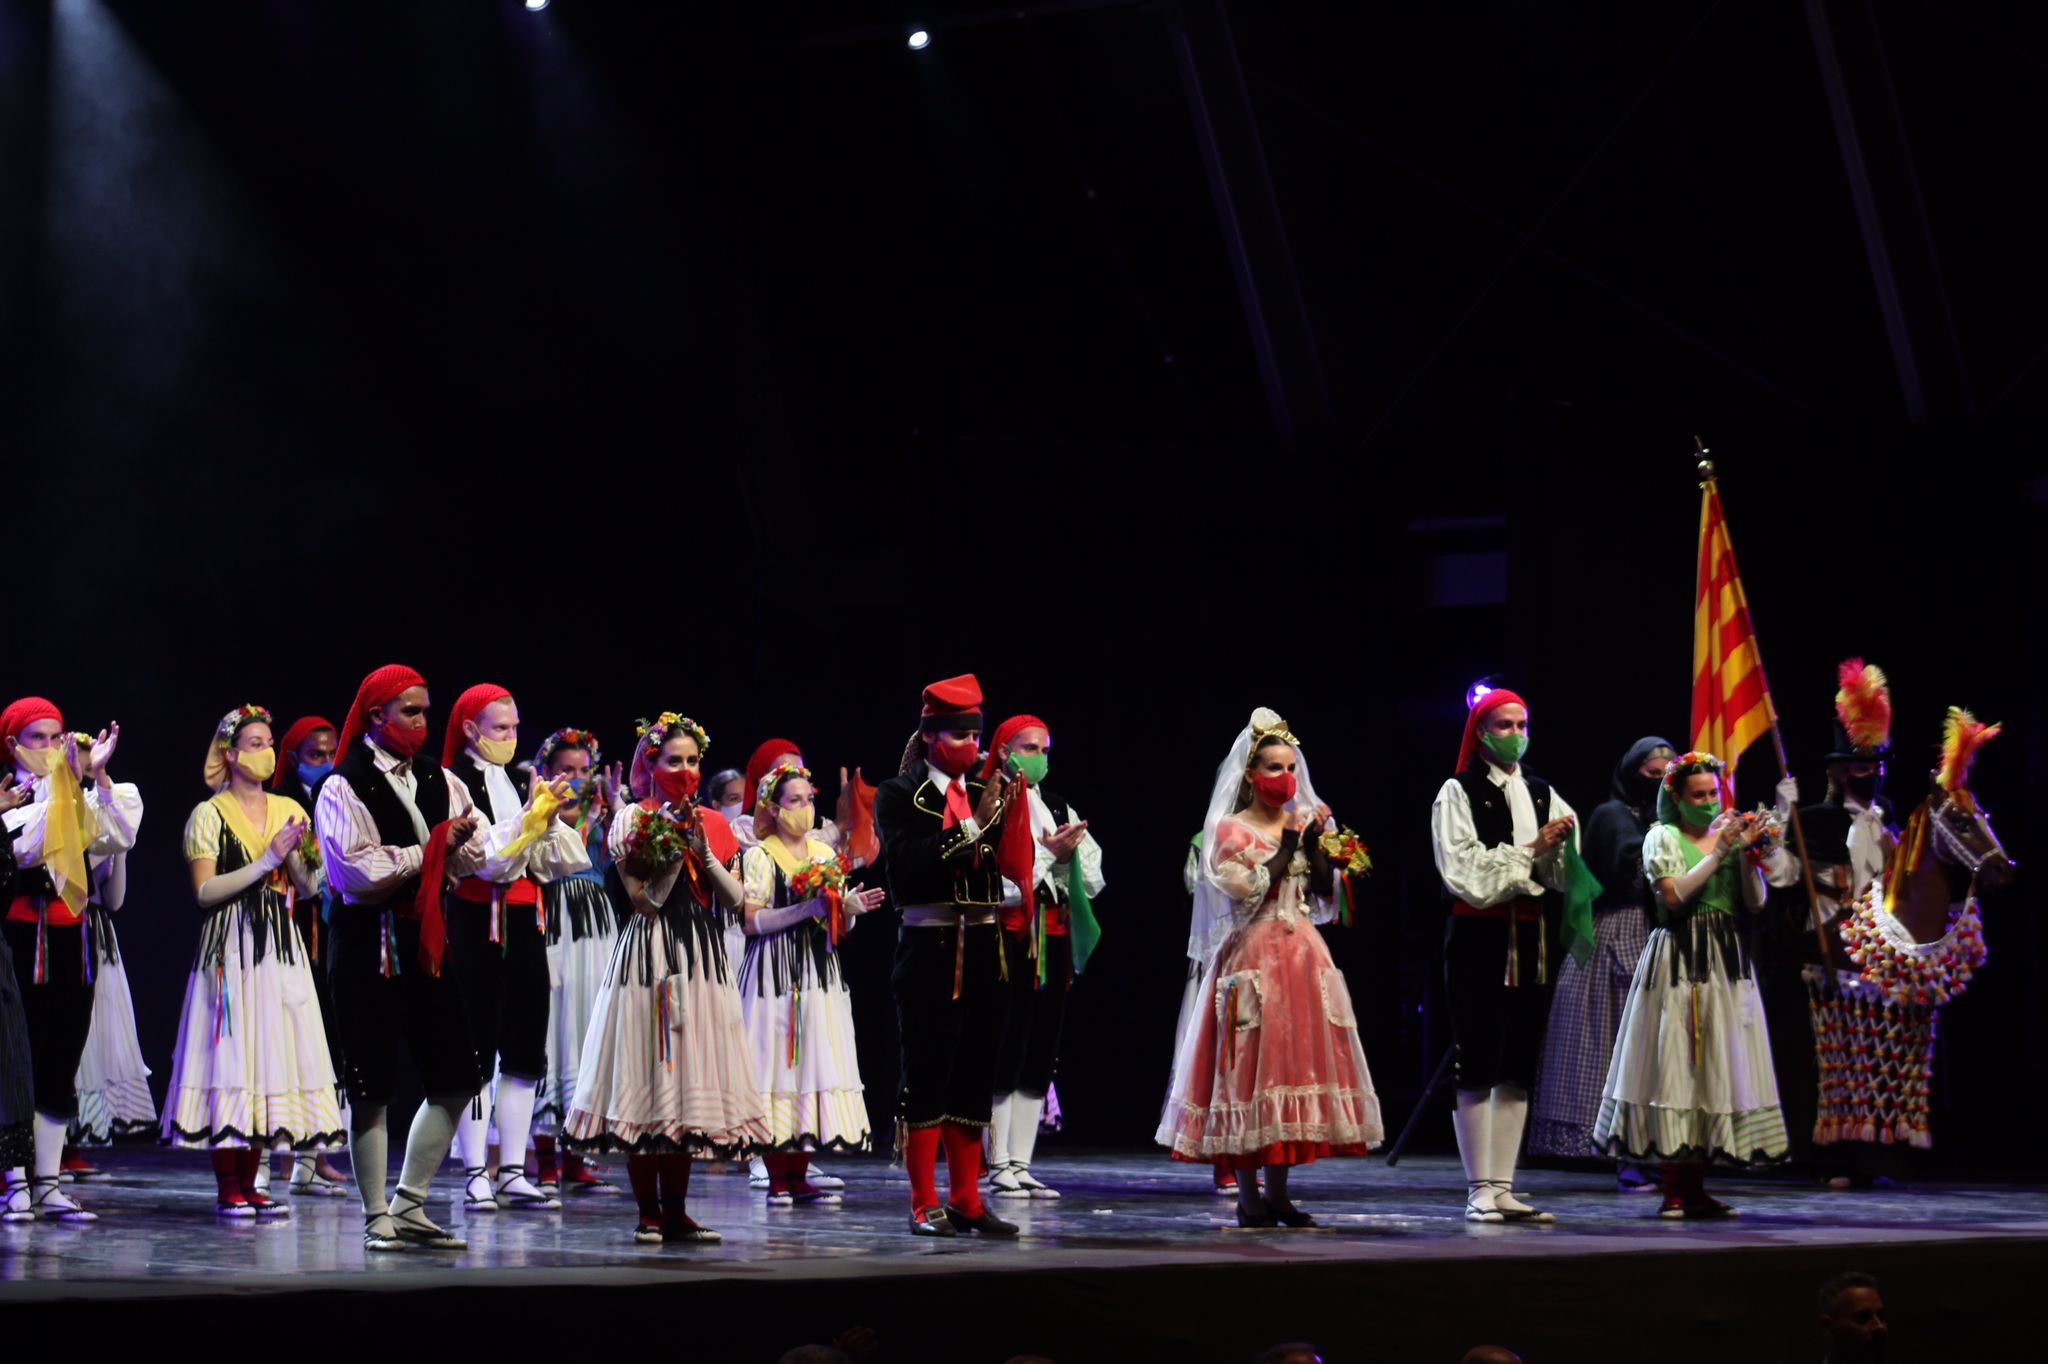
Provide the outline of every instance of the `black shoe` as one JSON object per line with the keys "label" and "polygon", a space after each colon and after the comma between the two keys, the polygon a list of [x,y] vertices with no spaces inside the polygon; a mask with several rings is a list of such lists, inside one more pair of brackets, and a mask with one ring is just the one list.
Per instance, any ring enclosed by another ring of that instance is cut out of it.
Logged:
{"label": "black shoe", "polygon": [[1264,1210],[1254,1213],[1249,1213],[1241,1202],[1236,1209],[1236,1224],[1242,1229],[1272,1229],[1277,1223],[1270,1211]]}
{"label": "black shoe", "polygon": [[1018,1225],[1001,1219],[985,1208],[979,1217],[971,1217],[948,1204],[943,1213],[956,1232],[974,1231],[986,1236],[1002,1238],[1016,1238],[1021,1230]]}
{"label": "black shoe", "polygon": [[912,1212],[910,1219],[910,1229],[915,1236],[952,1238],[956,1235],[952,1220],[945,1210],[935,1207]]}
{"label": "black shoe", "polygon": [[1267,1211],[1272,1220],[1282,1226],[1295,1229],[1311,1228],[1318,1225],[1312,1216],[1302,1211],[1290,1201],[1277,1207],[1268,1204]]}

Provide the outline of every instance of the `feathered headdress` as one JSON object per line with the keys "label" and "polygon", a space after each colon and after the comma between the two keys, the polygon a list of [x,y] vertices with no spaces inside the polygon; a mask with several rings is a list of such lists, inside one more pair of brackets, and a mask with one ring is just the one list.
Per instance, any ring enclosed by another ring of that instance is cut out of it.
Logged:
{"label": "feathered headdress", "polygon": [[1841,662],[1838,669],[1838,691],[1835,698],[1836,714],[1852,746],[1864,750],[1882,750],[1889,746],[1892,710],[1888,681],[1881,669],[1857,657]]}
{"label": "feathered headdress", "polygon": [[1986,725],[1978,721],[1971,712],[1954,706],[1948,709],[1941,752],[1941,763],[1936,782],[1945,790],[1952,792],[1967,788],[1970,769],[1979,748],[2002,731],[2002,725]]}

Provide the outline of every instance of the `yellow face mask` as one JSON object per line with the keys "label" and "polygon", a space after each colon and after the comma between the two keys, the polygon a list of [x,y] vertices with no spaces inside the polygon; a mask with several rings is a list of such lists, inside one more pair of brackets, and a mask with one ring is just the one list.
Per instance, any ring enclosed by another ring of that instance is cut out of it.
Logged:
{"label": "yellow face mask", "polygon": [[799,838],[814,829],[816,813],[814,805],[795,808],[779,808],[777,817],[780,830],[792,838]]}
{"label": "yellow face mask", "polygon": [[260,783],[268,781],[276,770],[277,754],[273,748],[254,751],[237,751],[235,759],[237,766],[244,774]]}
{"label": "yellow face mask", "polygon": [[21,766],[37,777],[49,777],[63,752],[62,747],[54,745],[38,749],[34,749],[18,745],[14,751],[16,759]]}
{"label": "yellow face mask", "polygon": [[486,763],[502,766],[508,764],[517,754],[517,739],[507,739],[503,740],[478,738],[474,745],[477,753]]}

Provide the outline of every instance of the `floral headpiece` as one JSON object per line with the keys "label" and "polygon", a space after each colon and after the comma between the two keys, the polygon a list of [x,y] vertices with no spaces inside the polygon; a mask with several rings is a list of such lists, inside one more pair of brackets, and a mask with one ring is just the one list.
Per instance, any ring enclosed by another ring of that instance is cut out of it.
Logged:
{"label": "floral headpiece", "polygon": [[231,747],[240,729],[248,723],[259,722],[272,726],[274,722],[271,712],[250,702],[233,709],[222,718],[216,732],[219,744],[224,747]]}
{"label": "floral headpiece", "polygon": [[783,761],[776,764],[758,783],[756,794],[757,806],[771,805],[776,790],[782,782],[792,777],[799,777],[806,780],[812,780],[812,772],[807,768],[792,762]]}
{"label": "floral headpiece", "polygon": [[1725,770],[1725,763],[1710,752],[1690,751],[1680,755],[1671,761],[1663,779],[1664,787],[1676,792],[1685,778],[1703,772],[1709,772],[1717,776]]}
{"label": "floral headpiece", "polygon": [[650,749],[658,748],[678,734],[688,734],[696,740],[701,754],[708,751],[711,737],[697,722],[676,712],[664,710],[653,723],[641,718],[636,723],[636,736],[645,741]]}
{"label": "floral headpiece", "polygon": [[562,728],[548,735],[542,742],[533,761],[534,769],[543,772],[556,752],[565,748],[586,750],[590,756],[590,762],[593,769],[601,767],[601,754],[596,736],[589,731],[572,728]]}

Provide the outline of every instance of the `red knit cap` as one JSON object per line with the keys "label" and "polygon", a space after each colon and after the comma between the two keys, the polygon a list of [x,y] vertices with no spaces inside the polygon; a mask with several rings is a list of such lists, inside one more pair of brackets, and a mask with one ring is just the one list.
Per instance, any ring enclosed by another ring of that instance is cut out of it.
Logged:
{"label": "red knit cap", "polygon": [[345,757],[368,732],[368,712],[393,700],[412,686],[426,686],[425,679],[415,670],[400,664],[387,664],[373,671],[362,682],[350,709],[339,740],[338,756]]}
{"label": "red knit cap", "polygon": [[1456,770],[1461,773],[1470,764],[1478,749],[1481,727],[1487,714],[1505,705],[1512,704],[1527,705],[1519,695],[1503,687],[1486,692],[1469,710]]}
{"label": "red knit cap", "polygon": [[984,695],[974,674],[964,674],[931,684],[923,690],[921,716],[925,722],[924,728],[944,728],[930,722],[970,715],[979,722]]}
{"label": "red knit cap", "polygon": [[[315,715],[301,717],[293,722],[276,746],[281,755],[295,755],[300,745],[320,730],[339,730],[334,723],[320,716]],[[280,787],[289,768],[286,759],[281,756],[277,768],[271,780],[272,787]]]}
{"label": "red knit cap", "polygon": [[0,710],[0,734],[10,739],[17,738],[28,725],[43,719],[51,719],[63,726],[62,714],[53,703],[43,698],[31,696],[18,699]]}
{"label": "red knit cap", "polygon": [[997,751],[1023,731],[1035,727],[1050,730],[1046,722],[1035,716],[1026,714],[1009,717],[998,725],[987,745],[988,750],[981,776],[984,780],[992,778],[997,770]]}
{"label": "red knit cap", "polygon": [[757,803],[757,787],[780,757],[801,753],[799,746],[787,739],[773,738],[760,745],[749,759],[745,770],[745,790],[743,798],[743,813],[753,813]]}
{"label": "red knit cap", "polygon": [[468,741],[462,729],[465,723],[476,719],[487,706],[500,699],[510,699],[511,693],[497,684],[481,683],[468,688],[457,699],[450,713],[445,734],[442,761],[444,767],[452,764],[456,756],[464,750]]}

